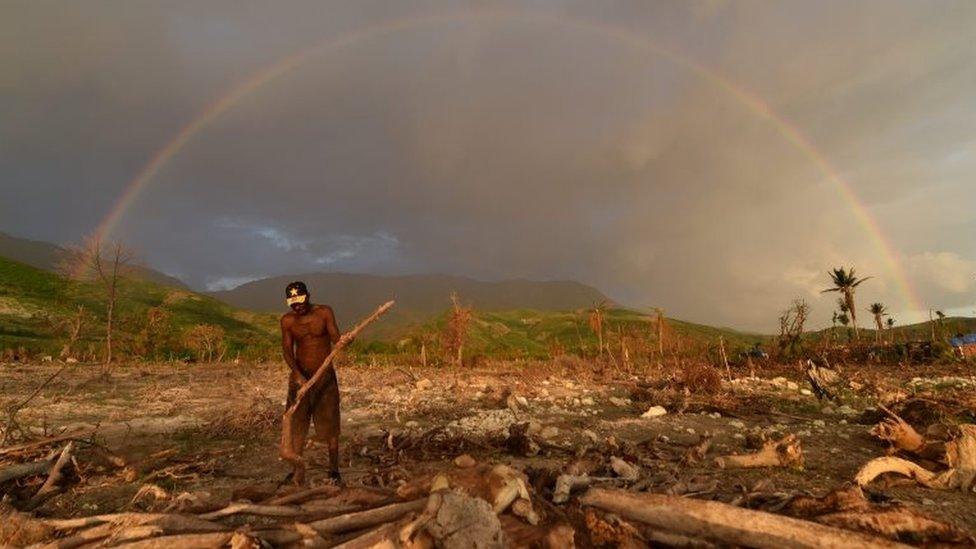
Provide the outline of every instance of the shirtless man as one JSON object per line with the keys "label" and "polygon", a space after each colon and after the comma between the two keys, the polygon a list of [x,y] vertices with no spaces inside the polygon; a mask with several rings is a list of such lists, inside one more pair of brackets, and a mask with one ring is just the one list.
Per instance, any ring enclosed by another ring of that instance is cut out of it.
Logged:
{"label": "shirtless man", "polygon": [[[333,311],[328,305],[312,305],[306,285],[297,280],[286,287],[286,302],[292,310],[281,317],[281,327],[283,356],[291,371],[288,386],[287,407],[291,407],[302,384],[313,376],[340,337]],[[329,370],[314,390],[309,393],[295,414],[296,425],[292,437],[292,446],[300,455],[304,448],[310,424],[314,418],[315,430],[315,440],[328,444],[330,467],[330,476],[333,482],[340,483],[338,452],[338,440],[340,429],[339,393],[335,371],[330,364]],[[305,479],[293,478],[296,483]]]}

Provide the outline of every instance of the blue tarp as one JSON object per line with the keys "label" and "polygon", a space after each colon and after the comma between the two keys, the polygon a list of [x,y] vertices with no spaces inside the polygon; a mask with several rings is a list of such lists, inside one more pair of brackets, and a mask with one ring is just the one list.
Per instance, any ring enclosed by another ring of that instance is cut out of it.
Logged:
{"label": "blue tarp", "polygon": [[976,344],[976,333],[971,333],[966,335],[950,339],[950,344],[954,347],[961,347],[965,345],[969,345]]}

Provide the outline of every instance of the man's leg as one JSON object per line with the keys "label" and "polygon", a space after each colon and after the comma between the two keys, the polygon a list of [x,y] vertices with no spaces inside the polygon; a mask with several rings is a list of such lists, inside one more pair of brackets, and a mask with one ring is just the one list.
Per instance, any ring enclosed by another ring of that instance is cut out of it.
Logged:
{"label": "man's leg", "polygon": [[339,454],[340,414],[339,392],[336,375],[334,371],[326,377],[325,385],[312,413],[314,417],[316,440],[325,443],[328,447],[330,466],[330,475],[334,481],[340,481],[339,468]]}
{"label": "man's leg", "polygon": [[[298,456],[302,456],[306,441],[310,424],[312,419],[313,399],[305,398],[294,414],[292,421],[291,438],[291,447]],[[300,385],[292,379],[289,379],[288,391],[286,401],[286,409],[288,409],[294,404]],[[293,471],[290,476],[292,481],[296,484],[304,484],[304,469],[297,466],[293,466]]]}

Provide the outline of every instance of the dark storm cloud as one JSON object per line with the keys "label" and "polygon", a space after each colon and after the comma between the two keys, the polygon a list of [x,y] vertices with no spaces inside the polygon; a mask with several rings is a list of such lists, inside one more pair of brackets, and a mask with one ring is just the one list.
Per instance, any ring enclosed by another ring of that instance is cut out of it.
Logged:
{"label": "dark storm cloud", "polygon": [[[244,97],[190,140],[129,209],[117,233],[141,250],[148,261],[202,288],[227,287],[254,277],[319,269],[380,272],[444,272],[485,277],[575,278],[635,306],[659,305],[681,318],[769,330],[778,310],[797,295],[813,301],[818,319],[828,318],[832,301],[820,297],[827,267],[856,263],[860,272],[879,277],[863,287],[864,300],[882,299],[900,314],[909,308],[883,255],[828,176],[772,123],[727,90],[672,61],[614,37],[613,31],[587,30],[531,18],[482,18],[401,30],[321,53]],[[971,55],[976,7],[966,2],[940,4],[938,11],[913,3],[711,3],[535,2],[494,7],[586,21],[590,25],[636,33],[711,68],[762,98],[804,132],[860,194],[900,255],[903,268],[927,302],[942,308],[965,308],[972,300],[976,252],[964,229],[973,223],[970,176],[976,160],[976,112],[969,107],[976,88],[976,62]],[[399,18],[487,8],[485,3],[199,3],[144,5],[114,3],[26,4],[8,8],[0,32],[1,148],[0,231],[64,242],[94,228],[141,166],[206,105],[267,64],[333,35]]]}

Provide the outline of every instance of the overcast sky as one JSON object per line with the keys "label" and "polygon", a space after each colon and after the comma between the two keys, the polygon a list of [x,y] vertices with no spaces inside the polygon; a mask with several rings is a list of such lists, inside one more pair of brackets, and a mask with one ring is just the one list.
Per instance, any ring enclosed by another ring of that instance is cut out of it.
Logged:
{"label": "overcast sky", "polygon": [[[895,273],[833,179],[770,118],[756,113],[760,101],[809,141],[849,184],[890,243],[898,263],[925,306],[972,315],[976,302],[976,2],[820,1],[773,2],[525,1],[516,3],[363,1],[53,2],[4,2],[0,26],[0,231],[63,244],[96,228],[143,166],[200,112],[250,76],[325,39],[361,35],[337,48],[322,48],[238,100],[190,139],[135,200],[112,235],[138,249],[146,262],[201,289],[228,287],[256,277],[317,270],[383,273],[449,273],[482,278],[573,279],[594,285],[627,306],[663,306],[669,315],[707,323],[770,331],[792,297],[807,298],[820,324],[830,317],[836,294],[821,295],[830,266],[850,265],[875,278],[860,287],[859,302],[884,301],[900,323],[920,318],[896,283]],[[361,32],[406,20],[427,21],[385,32]],[[712,78],[690,69],[689,63],[707,68]]]}

